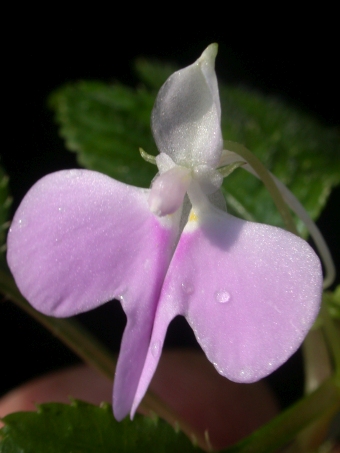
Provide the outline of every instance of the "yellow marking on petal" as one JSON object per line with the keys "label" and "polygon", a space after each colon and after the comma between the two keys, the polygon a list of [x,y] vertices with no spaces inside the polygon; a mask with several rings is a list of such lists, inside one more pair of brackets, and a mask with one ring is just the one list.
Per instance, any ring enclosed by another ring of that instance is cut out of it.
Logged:
{"label": "yellow marking on petal", "polygon": [[189,222],[193,222],[198,221],[198,218],[196,214],[192,209],[189,216]]}

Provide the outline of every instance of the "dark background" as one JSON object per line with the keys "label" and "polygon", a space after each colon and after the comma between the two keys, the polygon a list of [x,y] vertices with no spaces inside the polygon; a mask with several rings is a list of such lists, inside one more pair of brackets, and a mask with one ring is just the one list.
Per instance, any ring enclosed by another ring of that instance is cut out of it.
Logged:
{"label": "dark background", "polygon": [[[19,22],[11,18],[13,30],[4,51],[6,82],[3,86],[3,109],[6,119],[3,129],[4,140],[1,152],[1,163],[10,176],[10,189],[13,196],[13,211],[32,184],[43,175],[59,169],[77,167],[75,155],[66,151],[60,139],[51,113],[46,106],[46,98],[53,89],[70,80],[87,79],[117,80],[133,86],[138,82],[133,73],[133,59],[142,56],[175,61],[181,68],[195,61],[209,43],[218,42],[220,46],[215,68],[219,79],[238,85],[244,85],[276,96],[317,117],[325,124],[339,129],[339,75],[336,63],[338,56],[335,27],[331,20],[335,13],[327,9],[307,12],[300,17],[277,4],[277,11],[248,11],[242,6],[239,11],[203,11],[196,17],[183,18],[181,12],[164,4],[166,10],[171,9],[172,14],[150,11],[156,15],[151,21],[148,12],[91,11],[85,17],[82,10],[70,18],[69,11],[62,12],[56,8],[41,12],[43,19],[37,19],[34,11],[20,12]],[[0,339],[2,347],[0,382],[0,394],[27,380],[44,372],[75,362],[77,358],[46,331],[9,302],[0,302]],[[81,316],[81,320],[100,336],[114,351],[118,350],[125,319],[118,303],[111,303],[100,310]],[[298,353],[269,380],[277,388],[283,405],[288,404],[298,396],[302,385],[302,370],[300,357]],[[318,223],[327,240],[340,270],[339,209],[340,190],[336,189],[332,195]],[[171,327],[167,344],[174,346],[195,345],[192,333],[183,321],[176,321]]]}

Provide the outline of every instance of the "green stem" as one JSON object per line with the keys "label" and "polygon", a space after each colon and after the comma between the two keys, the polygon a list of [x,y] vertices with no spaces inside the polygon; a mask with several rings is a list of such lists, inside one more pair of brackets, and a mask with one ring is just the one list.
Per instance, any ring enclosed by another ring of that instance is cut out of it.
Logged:
{"label": "green stem", "polygon": [[225,141],[224,143],[227,149],[234,152],[244,158],[256,172],[266,187],[270,194],[286,226],[287,230],[298,236],[299,236],[292,216],[285,202],[272,177],[268,171],[258,158],[243,145],[235,142],[229,141]]}
{"label": "green stem", "polygon": [[141,156],[145,161],[154,165],[157,165],[156,160],[156,156],[151,155],[147,153],[147,152],[142,149],[144,148],[139,148],[139,151]]}
{"label": "green stem", "polygon": [[223,451],[225,453],[271,453],[291,442],[300,431],[330,411],[334,413],[340,410],[340,385],[333,376],[326,381],[314,392],[302,399],[248,437],[235,445]]}
{"label": "green stem", "polygon": [[238,168],[246,164],[245,163],[244,161],[239,161],[228,165],[218,168],[219,173],[225,178],[229,176],[232,173]]}

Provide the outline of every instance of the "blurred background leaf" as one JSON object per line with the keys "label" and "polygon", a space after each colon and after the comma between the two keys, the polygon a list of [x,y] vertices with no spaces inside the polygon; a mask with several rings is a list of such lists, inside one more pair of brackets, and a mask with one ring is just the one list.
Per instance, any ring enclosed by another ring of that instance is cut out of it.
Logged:
{"label": "blurred background leaf", "polygon": [[127,183],[143,187],[148,187],[157,169],[143,160],[139,153],[139,146],[154,155],[157,151],[150,130],[150,116],[155,96],[144,89],[136,90],[117,84],[111,85],[100,82],[83,82],[67,85],[55,92],[50,99],[50,104],[56,113],[56,119],[60,126],[60,133],[65,140],[67,149],[77,152],[79,164],[87,168],[99,171]]}
{"label": "blurred background leaf", "polygon": [[330,291],[328,291],[324,292],[323,298],[328,310],[331,317],[337,319],[339,323],[340,321],[340,285],[339,285],[335,288],[334,292]]}
{"label": "blurred background leaf", "polygon": [[[154,62],[143,59],[136,62],[136,71],[142,83],[136,90],[119,84],[107,84],[100,82],[84,81],[67,85],[54,92],[50,98],[50,105],[55,112],[55,117],[60,127],[60,134],[65,140],[67,149],[77,152],[79,165],[105,173],[121,181],[141,187],[149,187],[157,169],[140,158],[137,148],[141,147],[150,154],[156,155],[157,151],[150,128],[150,114],[159,87],[175,69],[172,65]],[[314,220],[318,217],[333,187],[340,183],[340,137],[336,130],[322,125],[318,121],[275,98],[247,90],[219,84],[222,109],[222,128],[224,139],[240,142],[257,155],[267,168],[283,181],[305,207]],[[282,226],[282,221],[269,195],[261,182],[240,168],[224,181],[223,189],[230,212],[247,219]],[[300,233],[305,234],[302,224],[298,223]]]}
{"label": "blurred background leaf", "polygon": [[[221,90],[223,135],[229,139],[243,144],[255,154],[269,170],[279,178],[294,194],[303,205],[315,221],[321,212],[333,187],[340,183],[340,136],[335,129],[325,127],[316,120],[304,113],[300,112],[277,99],[257,93],[239,89],[233,89],[222,86]],[[225,180],[223,187],[230,204],[239,215],[261,222],[283,226],[280,216],[274,207],[269,195],[262,183],[239,169]],[[302,224],[298,222],[299,233],[304,233]]]}

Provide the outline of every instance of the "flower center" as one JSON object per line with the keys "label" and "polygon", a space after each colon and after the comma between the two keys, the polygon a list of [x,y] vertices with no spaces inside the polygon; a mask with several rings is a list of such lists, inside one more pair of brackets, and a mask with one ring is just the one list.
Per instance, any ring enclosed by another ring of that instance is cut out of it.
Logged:
{"label": "flower center", "polygon": [[163,216],[174,213],[183,203],[184,197],[192,180],[190,169],[180,166],[176,166],[158,176],[157,176],[153,182],[148,201],[150,209],[152,212],[159,216]]}
{"label": "flower center", "polygon": [[148,202],[151,211],[159,216],[163,216],[174,213],[180,208],[183,203],[184,197],[190,186],[193,181],[198,184],[202,192],[206,195],[212,194],[218,190],[222,184],[223,178],[217,170],[206,165],[200,165],[189,168],[175,164],[170,157],[162,153],[156,158],[160,173],[153,181]]}

